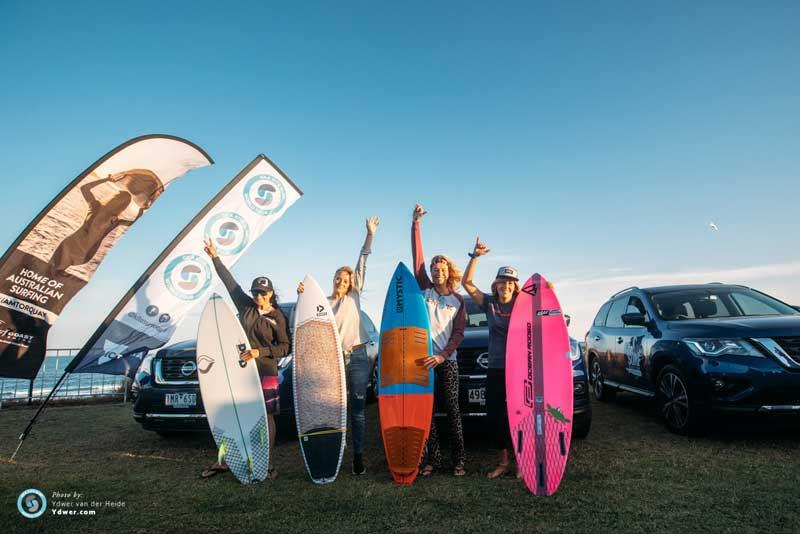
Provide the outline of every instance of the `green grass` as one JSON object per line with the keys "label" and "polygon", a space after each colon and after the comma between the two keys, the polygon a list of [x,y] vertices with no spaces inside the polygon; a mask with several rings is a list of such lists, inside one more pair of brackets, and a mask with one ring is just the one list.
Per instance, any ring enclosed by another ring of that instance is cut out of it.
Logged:
{"label": "green grass", "polygon": [[[217,456],[211,439],[201,435],[166,438],[144,431],[132,420],[130,404],[51,407],[44,413],[13,465],[8,461],[18,435],[34,412],[27,408],[0,410],[0,524],[12,531],[77,532],[243,531],[274,532],[531,532],[636,531],[797,532],[800,527],[800,439],[796,427],[779,430],[764,426],[735,430],[717,429],[705,438],[689,439],[669,434],[652,414],[646,402],[624,396],[615,404],[594,403],[594,425],[588,439],[574,442],[568,467],[559,492],[551,498],[534,497],[513,477],[491,482],[484,477],[496,458],[480,433],[468,433],[468,476],[458,479],[443,473],[403,488],[390,482],[378,439],[376,405],[368,406],[367,476],[354,478],[349,472],[350,455],[346,452],[342,473],[334,484],[318,487],[309,481],[296,442],[280,438],[275,461],[281,477],[275,482],[243,487],[229,473],[201,481],[198,473]],[[44,492],[53,508],[52,492],[81,492],[88,501],[122,500],[127,505],[123,509],[99,508],[95,517],[54,517],[48,514],[32,522],[20,516],[15,508],[18,494],[31,486]]]}

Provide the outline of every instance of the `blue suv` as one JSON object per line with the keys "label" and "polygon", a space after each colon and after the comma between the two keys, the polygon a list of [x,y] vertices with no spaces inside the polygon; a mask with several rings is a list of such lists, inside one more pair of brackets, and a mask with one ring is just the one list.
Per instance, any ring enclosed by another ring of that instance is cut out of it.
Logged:
{"label": "blue suv", "polygon": [[749,287],[713,283],[709,284],[626,289],[612,296],[600,309],[586,338],[591,383],[596,399],[603,401],[612,400],[619,390],[655,398],[659,411],[671,431],[685,435],[700,433],[709,415],[716,412],[766,414],[800,414],[800,315],[796,308]]}

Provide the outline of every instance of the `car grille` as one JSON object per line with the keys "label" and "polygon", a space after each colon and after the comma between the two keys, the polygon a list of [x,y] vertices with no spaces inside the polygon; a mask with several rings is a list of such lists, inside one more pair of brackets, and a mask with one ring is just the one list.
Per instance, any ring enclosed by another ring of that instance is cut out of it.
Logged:
{"label": "car grille", "polygon": [[774,341],[777,342],[784,351],[797,362],[800,362],[800,337],[773,337]]}
{"label": "car grille", "polygon": [[[459,373],[463,375],[486,374],[486,369],[476,359],[481,355],[488,352],[486,348],[471,348],[463,349],[459,348],[457,352],[457,357]],[[484,364],[488,365],[488,354],[483,355]]]}
{"label": "car grille", "polygon": [[[187,357],[185,358],[160,358],[161,379],[167,382],[198,381],[198,377],[194,358]],[[192,369],[191,373],[184,374],[184,365]]]}

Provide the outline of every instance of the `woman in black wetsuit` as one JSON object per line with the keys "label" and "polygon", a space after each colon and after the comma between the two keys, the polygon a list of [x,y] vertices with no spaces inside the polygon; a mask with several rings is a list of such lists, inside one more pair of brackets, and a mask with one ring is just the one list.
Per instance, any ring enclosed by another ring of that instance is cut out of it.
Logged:
{"label": "woman in black wetsuit", "polygon": [[[278,305],[271,279],[264,277],[257,277],[251,282],[250,297],[242,289],[219,258],[214,244],[210,239],[205,242],[204,250],[212,259],[216,271],[231,297],[239,313],[239,320],[252,347],[250,351],[242,355],[242,360],[247,361],[255,359],[259,373],[268,417],[270,458],[269,477],[271,481],[278,477],[273,465],[276,428],[274,416],[280,412],[279,402],[277,361],[290,352],[290,343],[286,320]],[[228,465],[216,463],[201,473],[202,477],[207,478],[219,472],[228,470]]]}

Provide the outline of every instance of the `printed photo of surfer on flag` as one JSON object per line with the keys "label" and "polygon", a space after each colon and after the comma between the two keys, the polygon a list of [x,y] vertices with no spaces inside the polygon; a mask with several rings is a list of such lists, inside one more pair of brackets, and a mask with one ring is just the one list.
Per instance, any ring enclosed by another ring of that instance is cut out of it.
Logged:
{"label": "printed photo of surfer on flag", "polygon": [[[333,278],[333,290],[328,300],[335,317],[335,321],[338,329],[345,366],[347,389],[347,407],[353,457],[352,462],[352,474],[361,475],[366,473],[363,456],[364,447],[366,394],[371,368],[371,364],[367,351],[369,336],[366,324],[362,321],[361,296],[364,285],[367,258],[371,252],[372,241],[379,225],[379,217],[371,216],[366,221],[366,236],[358,257],[355,269],[348,266],[343,266],[337,269]],[[302,281],[297,288],[298,295],[305,291]]]}
{"label": "printed photo of surfer on flag", "polygon": [[[511,471],[512,447],[507,415],[505,365],[508,328],[513,308],[520,290],[518,269],[508,266],[500,267],[492,284],[490,294],[484,293],[473,283],[479,257],[489,253],[490,249],[477,237],[473,251],[469,254],[470,258],[461,285],[485,314],[489,330],[488,362],[486,391],[488,418],[491,426],[490,430],[492,446],[498,450],[498,465],[486,475],[490,479],[499,478]],[[517,478],[521,478],[521,473],[517,470]]]}
{"label": "printed photo of surfer on flag", "polygon": [[[269,464],[268,477],[271,481],[277,479],[277,472],[274,467],[274,457],[276,430],[275,415],[280,413],[277,361],[289,353],[291,344],[286,320],[279,306],[272,282],[267,276],[260,276],[253,279],[249,296],[235,280],[218,255],[215,244],[209,239],[204,242],[204,251],[211,258],[216,272],[229,294],[239,314],[239,321],[246,334],[252,348],[241,356],[242,361],[255,360],[260,378],[268,420],[269,450]],[[200,474],[204,479],[221,472],[228,471],[229,467],[224,462],[216,462]]]}
{"label": "printed photo of surfer on flag", "polygon": [[[430,321],[430,332],[434,352],[423,361],[427,369],[435,368],[435,395],[445,404],[454,477],[466,475],[465,465],[466,457],[463,429],[459,404],[459,376],[456,349],[463,340],[466,321],[466,309],[463,298],[456,290],[461,279],[461,273],[451,258],[440,254],[433,257],[430,264],[430,277],[426,271],[421,236],[421,219],[427,213],[421,205],[417,203],[412,214],[412,252],[415,276],[423,293]],[[434,471],[443,469],[443,460],[435,416],[432,422],[420,473],[424,478],[432,475]]]}

